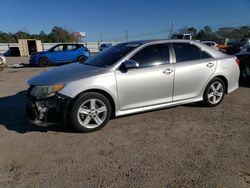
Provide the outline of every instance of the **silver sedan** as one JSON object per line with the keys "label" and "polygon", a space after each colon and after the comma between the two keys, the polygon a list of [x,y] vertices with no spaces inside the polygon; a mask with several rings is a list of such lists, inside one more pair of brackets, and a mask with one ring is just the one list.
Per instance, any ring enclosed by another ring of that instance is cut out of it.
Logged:
{"label": "silver sedan", "polygon": [[239,61],[233,56],[226,55],[198,42],[187,40],[147,40],[121,43],[110,48],[98,54],[82,64],[76,63],[51,69],[29,80],[29,101],[27,107],[28,114],[32,123],[39,125],[45,126],[56,123],[63,123],[68,122],[75,127],[78,131],[87,132],[97,130],[106,125],[110,118],[139,112],[202,101],[203,105],[210,107],[214,107],[222,102],[224,95],[230,93],[238,88],[239,72]]}

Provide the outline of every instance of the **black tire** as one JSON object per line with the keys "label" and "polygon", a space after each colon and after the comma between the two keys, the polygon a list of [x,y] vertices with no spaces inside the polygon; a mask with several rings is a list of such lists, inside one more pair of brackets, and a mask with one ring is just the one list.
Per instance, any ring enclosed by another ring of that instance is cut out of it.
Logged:
{"label": "black tire", "polygon": [[82,63],[86,61],[88,59],[84,56],[80,56],[80,58],[79,56],[77,61],[80,63]]}
{"label": "black tire", "polygon": [[[223,100],[225,94],[226,86],[225,88],[225,83],[219,78],[213,78],[208,84],[204,92],[203,97],[203,105],[209,107],[213,107],[219,105]],[[212,88],[212,84],[216,89],[216,85],[218,89],[219,84],[221,84],[220,87],[221,85],[220,89],[213,90]]]}
{"label": "black tire", "polygon": [[46,67],[50,66],[50,60],[46,57],[41,57],[39,60],[39,65],[42,67]]}
{"label": "black tire", "polygon": [[[74,102],[69,112],[69,121],[71,125],[77,129],[77,131],[87,133],[85,132],[90,132],[98,130],[102,128],[106,125],[109,120],[111,116],[112,108],[111,110],[111,105],[108,99],[103,95],[99,93],[93,92],[87,92],[82,94],[74,101]],[[87,102],[92,100],[94,99],[96,101],[95,105],[95,109],[94,111],[99,109],[100,109],[101,104],[100,106],[98,106],[98,102],[103,104],[106,108],[106,112],[101,113],[98,115],[93,112],[93,110],[93,109],[87,107],[90,102]],[[88,122],[91,123],[98,124],[95,119],[97,115],[100,120],[103,119],[102,123],[94,127],[89,124],[85,126],[83,125],[86,119],[88,118],[92,119]],[[79,115],[79,109],[90,110],[87,115],[83,114]],[[100,119],[99,115],[101,116],[106,116]],[[86,104],[86,108],[82,105]],[[90,114],[90,113],[92,113],[94,114]]]}

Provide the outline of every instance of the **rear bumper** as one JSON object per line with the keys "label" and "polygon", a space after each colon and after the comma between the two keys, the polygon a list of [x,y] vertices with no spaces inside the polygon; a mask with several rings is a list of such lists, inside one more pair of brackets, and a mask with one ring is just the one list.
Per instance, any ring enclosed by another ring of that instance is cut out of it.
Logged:
{"label": "rear bumper", "polygon": [[71,101],[71,98],[61,95],[58,94],[54,96],[46,99],[39,99],[39,100],[33,97],[28,96],[28,101],[26,109],[29,120],[32,124],[39,126],[43,126],[44,127],[57,124],[64,124],[67,119],[67,112],[69,105]]}

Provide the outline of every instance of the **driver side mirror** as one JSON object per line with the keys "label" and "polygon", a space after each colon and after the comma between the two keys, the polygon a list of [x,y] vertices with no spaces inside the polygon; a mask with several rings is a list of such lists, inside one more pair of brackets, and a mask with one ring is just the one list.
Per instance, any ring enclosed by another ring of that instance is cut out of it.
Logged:
{"label": "driver side mirror", "polygon": [[138,68],[139,67],[139,63],[136,61],[132,60],[128,60],[123,63],[125,68],[128,69],[134,68]]}

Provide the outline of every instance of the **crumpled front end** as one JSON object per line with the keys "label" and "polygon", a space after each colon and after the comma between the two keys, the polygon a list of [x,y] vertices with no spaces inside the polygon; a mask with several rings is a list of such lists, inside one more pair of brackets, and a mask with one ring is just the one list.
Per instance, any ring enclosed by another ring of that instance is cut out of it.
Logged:
{"label": "crumpled front end", "polygon": [[31,89],[32,91],[32,86],[31,86],[28,92],[28,98],[27,109],[27,114],[30,121],[32,123],[39,126],[48,126],[56,124],[61,124],[66,121],[67,111],[68,107],[71,100],[71,98],[62,95],[57,93],[53,96],[46,98],[41,99],[30,95]]}

